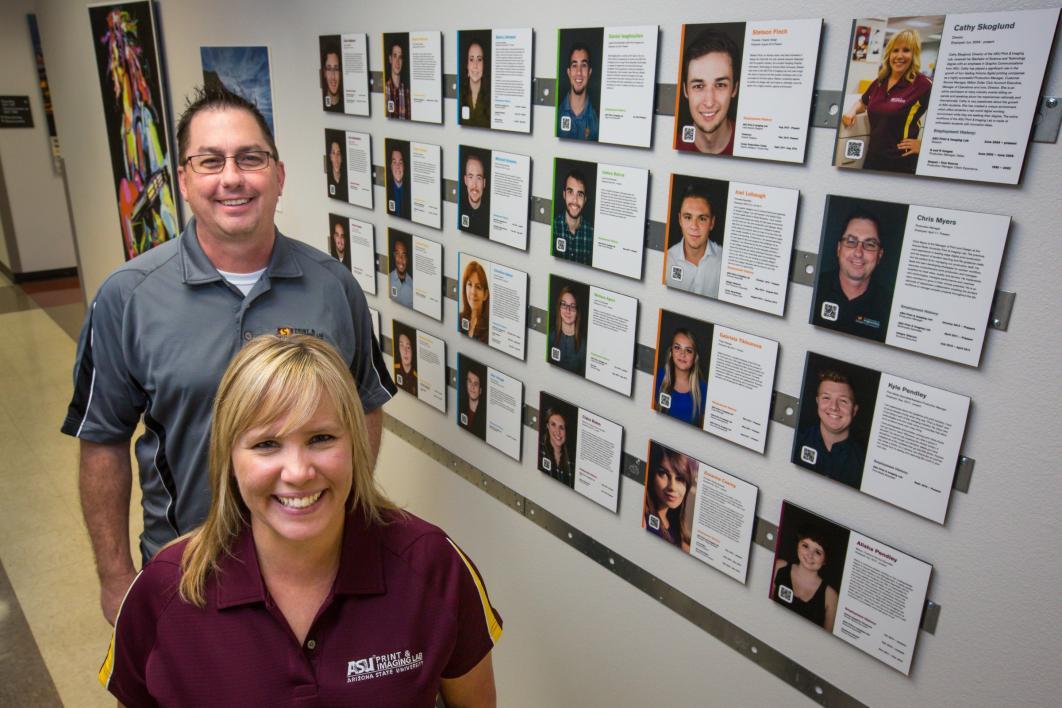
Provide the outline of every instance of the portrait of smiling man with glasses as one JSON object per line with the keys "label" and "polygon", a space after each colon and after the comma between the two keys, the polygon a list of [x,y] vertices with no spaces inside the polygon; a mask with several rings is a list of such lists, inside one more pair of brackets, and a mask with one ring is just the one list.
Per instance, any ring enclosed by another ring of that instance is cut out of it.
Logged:
{"label": "portrait of smiling man with glasses", "polygon": [[880,341],[885,340],[893,289],[882,282],[884,278],[880,271],[877,279],[873,276],[886,257],[882,223],[878,216],[869,210],[857,209],[848,213],[836,241],[837,268],[820,273],[812,320],[814,324]]}
{"label": "portrait of smiling man with glasses", "polygon": [[374,457],[379,446],[382,406],[396,392],[378,346],[365,297],[349,269],[325,252],[281,234],[273,222],[286,171],[266,121],[252,103],[221,88],[198,91],[178,123],[178,184],[193,216],[181,235],[122,265],[103,282],[90,307],[80,337],[74,371],[74,391],[62,432],[80,438],[80,496],[101,583],[101,608],[111,624],[136,571],[127,535],[132,472],[129,441],[142,418],[145,432],[135,445],[143,494],[144,530],[140,540],[140,557],[145,563],[165,544],[201,524],[210,505],[207,458],[211,404],[224,369],[238,350],[257,335],[299,333],[327,339],[349,363],[364,409]]}

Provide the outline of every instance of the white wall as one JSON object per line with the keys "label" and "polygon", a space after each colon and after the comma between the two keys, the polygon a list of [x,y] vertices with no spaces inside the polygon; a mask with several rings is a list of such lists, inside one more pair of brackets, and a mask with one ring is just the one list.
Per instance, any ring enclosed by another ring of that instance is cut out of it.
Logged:
{"label": "white wall", "polygon": [[[661,27],[659,82],[675,82],[680,22],[826,16],[817,86],[834,91],[841,87],[851,17],[881,14],[881,4],[861,0],[844,6],[813,0],[795,7],[781,0],[767,0],[688,15],[691,3],[662,0],[647,5],[553,0],[520,4],[469,2],[409,3],[165,0],[160,7],[173,96],[178,102],[199,79],[198,45],[268,43],[272,49],[278,143],[289,174],[279,225],[284,230],[323,248],[329,209],[373,221],[380,252],[389,220],[382,209],[337,208],[324,197],[322,129],[328,127],[370,131],[378,165],[388,135],[444,145],[443,176],[454,179],[460,141],[534,156],[532,194],[547,196],[553,156],[651,167],[649,218],[663,222],[669,171],[802,189],[796,248],[817,251],[825,195],[831,193],[1009,214],[1014,220],[999,286],[1019,293],[1008,332],[989,331],[981,368],[968,368],[813,329],[806,323],[812,290],[793,285],[784,319],[716,303],[677,299],[657,282],[662,253],[648,253],[642,283],[551,260],[546,226],[533,224],[528,254],[457,235],[454,205],[445,205],[443,233],[412,229],[444,242],[446,275],[455,276],[459,248],[531,272],[531,304],[544,308],[548,272],[579,278],[640,298],[639,342],[654,341],[657,308],[667,306],[781,341],[776,389],[793,394],[799,389],[805,351],[816,350],[967,394],[974,400],[963,452],[978,460],[970,494],[956,494],[943,527],[801,470],[787,462],[792,429],[772,423],[763,457],[648,414],[650,378],[638,373],[633,401],[555,372],[543,362],[544,336],[530,333],[526,364],[457,338],[455,305],[449,301],[441,324],[371,296],[388,332],[392,315],[447,339],[451,366],[458,348],[526,382],[525,399],[535,403],[540,387],[615,418],[626,427],[625,448],[641,458],[650,437],[697,455],[760,486],[759,515],[776,522],[781,499],[790,499],[930,562],[935,568],[929,595],[943,607],[937,635],[921,634],[911,677],[904,677],[767,600],[771,556],[754,546],[748,585],[742,586],[650,538],[639,526],[640,490],[625,479],[619,516],[612,516],[533,470],[533,434],[525,430],[524,464],[517,465],[458,429],[452,419],[401,396],[387,410],[859,699],[871,705],[1055,705],[1062,688],[1056,648],[1062,632],[1060,518],[1053,501],[1062,497],[1057,405],[1062,399],[1062,331],[1053,320],[1062,292],[1062,251],[1056,248],[1062,152],[1057,144],[1032,144],[1020,188],[848,173],[831,168],[834,132],[812,128],[804,166],[693,158],[670,151],[671,119],[657,118],[653,150],[561,143],[551,137],[551,110],[536,107],[534,135],[523,136],[459,129],[448,99],[444,126],[387,123],[375,94],[372,119],[326,115],[317,108],[317,34],[360,31],[369,33],[371,69],[381,71],[380,32],[436,28],[444,32],[444,72],[454,73],[457,28],[531,26],[536,29],[536,76],[553,76],[557,27],[658,22]],[[392,437],[381,461],[381,476],[395,495],[450,530],[483,570],[508,629],[496,656],[504,705],[638,705],[660,698],[676,705],[798,704],[801,695],[436,465]],[[37,0],[45,48],[71,181],[87,293],[122,259],[103,121],[84,2],[73,0]],[[897,0],[889,6],[895,16],[947,11],[949,6]],[[982,2],[963,10],[1043,6],[1044,2]],[[1056,60],[1044,90],[1056,96],[1062,89]]]}
{"label": "white wall", "polygon": [[68,268],[76,266],[74,247],[61,177],[53,172],[46,121],[26,15],[35,11],[35,0],[6,0],[0,7],[0,66],[4,66],[0,86],[0,95],[29,95],[34,124],[33,128],[0,130],[0,151],[14,228],[14,249],[0,254],[0,260],[17,274]]}

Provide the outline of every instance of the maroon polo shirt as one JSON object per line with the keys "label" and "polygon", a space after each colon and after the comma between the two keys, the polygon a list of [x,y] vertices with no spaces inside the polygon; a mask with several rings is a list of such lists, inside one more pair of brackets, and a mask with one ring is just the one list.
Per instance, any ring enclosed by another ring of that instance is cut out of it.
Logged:
{"label": "maroon polo shirt", "polygon": [[162,551],[138,575],[122,604],[107,657],[99,673],[100,682],[125,705],[384,706],[433,706],[441,679],[463,676],[490,652],[501,633],[501,618],[490,604],[484,584],[474,565],[440,529],[412,515],[392,514],[385,526],[367,526],[357,513],[347,519],[338,576],[301,647],[263,583],[249,526],[237,539],[230,555],[219,558],[219,572],[209,575],[205,589],[206,606],[200,609],[181,600],[177,593],[185,540]]}
{"label": "maroon polo shirt", "polygon": [[886,90],[887,80],[875,80],[860,99],[866,107],[870,124],[869,146],[864,168],[869,169],[914,173],[917,166],[918,154],[904,156],[902,150],[897,147],[898,143],[907,138],[918,138],[920,134],[919,122],[927,110],[932,83],[928,77],[919,73],[912,82],[902,78],[890,90]]}

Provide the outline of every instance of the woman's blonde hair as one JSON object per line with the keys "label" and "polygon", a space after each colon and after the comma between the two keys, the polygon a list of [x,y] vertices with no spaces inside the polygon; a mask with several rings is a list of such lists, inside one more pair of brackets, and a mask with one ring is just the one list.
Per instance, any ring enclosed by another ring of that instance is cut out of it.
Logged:
{"label": "woman's blonde hair", "polygon": [[370,448],[362,405],[348,367],[333,347],[321,339],[300,335],[285,336],[265,335],[252,340],[231,361],[222,379],[214,402],[209,453],[209,472],[212,504],[204,524],[190,534],[182,559],[182,574],[179,590],[183,600],[201,607],[205,604],[204,589],[208,576],[217,570],[219,556],[230,551],[233,542],[250,520],[248,509],[239,492],[232,463],[232,454],[239,437],[250,429],[283,421],[283,429],[276,434],[283,435],[300,426],[314,415],[324,395],[334,404],[341,426],[349,433],[352,449],[353,469],[352,489],[347,503],[348,513],[358,509],[369,523],[383,523],[383,511],[397,508],[377,487],[373,475],[374,460]]}
{"label": "woman's blonde hair", "polygon": [[884,50],[882,60],[877,77],[879,81],[884,82],[889,78],[891,71],[889,57],[893,49],[898,45],[909,46],[912,51],[912,62],[903,78],[908,81],[913,81],[921,70],[921,39],[916,29],[903,29],[892,36]]}
{"label": "woman's blonde hair", "polygon": [[664,368],[664,373],[659,392],[671,394],[677,380],[677,368],[674,361],[672,351],[676,338],[681,335],[690,340],[694,350],[693,361],[689,375],[689,382],[692,401],[694,422],[698,421],[702,416],[703,401],[701,399],[700,384],[702,377],[700,370],[700,360],[696,340],[692,332],[688,328],[680,327],[674,331],[667,352],[667,357]]}

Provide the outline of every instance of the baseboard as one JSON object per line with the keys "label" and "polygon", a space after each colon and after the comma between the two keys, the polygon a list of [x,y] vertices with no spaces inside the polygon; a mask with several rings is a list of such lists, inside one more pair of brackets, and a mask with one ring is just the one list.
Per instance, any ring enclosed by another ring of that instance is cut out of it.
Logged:
{"label": "baseboard", "polygon": [[19,273],[11,273],[9,269],[0,264],[6,276],[16,284],[69,277],[74,277],[78,275],[78,269],[74,267]]}

